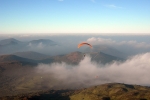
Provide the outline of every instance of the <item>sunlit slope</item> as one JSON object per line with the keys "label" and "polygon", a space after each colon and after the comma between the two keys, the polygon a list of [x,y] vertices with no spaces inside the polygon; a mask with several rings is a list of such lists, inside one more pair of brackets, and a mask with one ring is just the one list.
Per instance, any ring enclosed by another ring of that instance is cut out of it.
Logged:
{"label": "sunlit slope", "polygon": [[105,84],[97,86],[92,87],[77,91],[78,92],[73,93],[70,97],[71,99],[69,100],[150,100],[150,88],[148,87],[140,86],[136,85],[132,85],[116,83],[108,83],[110,84]]}

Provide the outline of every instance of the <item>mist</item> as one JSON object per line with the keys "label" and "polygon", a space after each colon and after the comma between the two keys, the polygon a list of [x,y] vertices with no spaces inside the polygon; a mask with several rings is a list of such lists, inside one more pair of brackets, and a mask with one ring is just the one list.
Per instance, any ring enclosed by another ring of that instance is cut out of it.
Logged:
{"label": "mist", "polygon": [[[140,54],[129,58],[125,61],[123,62],[119,62],[115,61],[111,63],[103,65],[92,61],[90,56],[86,56],[78,65],[69,65],[63,62],[62,63],[42,64],[42,63],[38,65],[35,69],[35,73],[41,75],[42,81],[43,81],[41,85],[45,87],[53,88],[70,89],[70,88],[74,89],[83,88],[91,86],[99,85],[105,83],[111,83],[113,82],[130,84],[145,85],[150,85],[150,78],[149,80],[150,72],[149,74],[150,66],[149,68],[150,62],[150,52],[148,53]],[[52,77],[54,79],[52,83],[50,80],[51,80]]]}
{"label": "mist", "polygon": [[[1,35],[0,39],[3,40],[3,39],[14,38],[20,41],[19,43],[14,45],[10,42],[9,45],[0,45],[1,50],[0,51],[0,55],[5,54],[12,54],[18,52],[34,51],[40,53],[53,56],[66,54],[77,51],[84,52],[86,48],[82,48],[78,49],[77,46],[79,43],[83,42],[87,42],[94,46],[98,46],[100,48],[95,52],[100,52],[103,48],[104,50],[102,52],[111,55],[116,56],[120,58],[125,58],[129,56],[147,52],[150,52],[150,47],[149,42],[150,44],[149,37],[150,36],[111,36],[85,35],[55,35],[57,36],[49,35],[14,35],[10,36],[6,35]],[[35,45],[31,43],[29,42],[33,40],[38,40],[40,39],[48,39],[53,41],[57,45],[48,45],[43,42],[39,42],[39,43]],[[121,54],[122,52],[121,56],[119,55],[117,55],[119,51]],[[111,51],[112,49],[116,51]],[[105,47],[109,47],[105,49]],[[109,53],[108,51],[109,49]]]}
{"label": "mist", "polygon": [[[48,37],[59,45],[53,46],[48,46],[43,43],[39,43],[39,44],[35,46],[35,45],[28,44],[24,50],[33,51],[50,55],[57,55],[66,54],[71,52],[78,51],[85,52],[86,46],[85,48],[83,47],[79,49],[77,47],[78,44],[82,42],[87,42],[93,45],[93,49],[96,45],[97,46],[101,49],[99,50],[107,54],[109,54],[115,56],[117,56],[116,52],[114,55],[113,55],[113,51],[107,52],[106,52],[108,49],[106,50],[102,50],[105,47],[109,47],[109,49],[114,49],[123,54],[127,56],[126,57],[118,56],[121,58],[125,58],[129,56],[131,56],[142,53],[149,52],[150,52],[150,47],[149,42],[146,41],[144,36],[143,41],[136,39],[137,37],[132,39],[131,36],[131,40],[127,40],[126,38],[121,40],[116,40],[119,38],[121,38],[121,36],[117,38],[110,37],[98,36],[79,36],[81,37],[73,36],[50,36],[52,37]],[[97,52],[99,52],[98,50]]]}

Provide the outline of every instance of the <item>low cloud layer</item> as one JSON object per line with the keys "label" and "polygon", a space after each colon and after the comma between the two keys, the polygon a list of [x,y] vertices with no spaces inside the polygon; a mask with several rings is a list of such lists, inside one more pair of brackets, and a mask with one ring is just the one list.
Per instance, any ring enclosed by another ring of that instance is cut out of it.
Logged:
{"label": "low cloud layer", "polygon": [[134,40],[130,41],[120,41],[120,42],[107,38],[97,38],[94,37],[87,39],[87,42],[92,44],[93,45],[99,45],[99,46],[103,45],[112,47],[124,53],[125,53],[130,56],[130,55],[134,55],[147,52],[150,52],[150,44],[149,44],[145,42],[138,42]]}
{"label": "low cloud layer", "polygon": [[[149,74],[150,66],[150,53],[147,53],[143,54],[137,55],[131,58],[130,58],[124,62],[112,62],[114,63],[104,65],[96,63],[97,62],[92,62],[90,57],[88,56],[87,56],[79,63],[80,64],[75,66],[66,64],[67,63],[54,63],[49,65],[47,64],[39,64],[37,68],[36,66],[36,73],[41,74],[44,81],[46,81],[41,85],[47,85],[47,88],[50,84],[50,82],[48,85],[50,78],[56,79],[54,80],[58,82],[55,82],[53,85],[51,84],[51,87],[68,88],[82,88],[97,85],[104,84],[102,83],[116,82],[130,84],[146,85],[150,85],[150,77],[149,79],[150,73]],[[46,76],[45,78],[43,77]]]}
{"label": "low cloud layer", "polygon": [[92,38],[87,39],[87,42],[89,42],[95,45],[100,45],[98,44],[105,45],[109,45],[118,46],[125,45],[123,46],[127,45],[125,46],[129,45],[127,46],[132,46],[136,48],[150,48],[150,44],[149,44],[145,42],[138,42],[134,40],[130,41],[124,41],[118,42],[114,40],[111,39],[99,38],[92,37]]}

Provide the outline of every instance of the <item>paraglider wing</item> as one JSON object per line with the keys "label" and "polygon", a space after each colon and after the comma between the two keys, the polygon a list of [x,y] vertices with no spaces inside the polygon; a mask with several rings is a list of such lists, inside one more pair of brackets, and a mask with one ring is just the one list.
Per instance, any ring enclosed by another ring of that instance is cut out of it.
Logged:
{"label": "paraglider wing", "polygon": [[78,44],[78,48],[79,48],[84,45],[88,45],[91,49],[92,47],[92,45],[88,43],[83,42],[83,43]]}

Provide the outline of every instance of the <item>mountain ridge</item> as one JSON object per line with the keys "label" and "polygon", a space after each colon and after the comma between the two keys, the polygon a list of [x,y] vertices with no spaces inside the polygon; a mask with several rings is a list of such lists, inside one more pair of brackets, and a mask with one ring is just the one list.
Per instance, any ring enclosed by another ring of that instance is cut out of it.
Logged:
{"label": "mountain ridge", "polygon": [[57,43],[49,39],[40,39],[36,40],[33,40],[27,43],[34,45],[37,45],[42,44],[52,46],[57,45]]}
{"label": "mountain ridge", "polygon": [[[29,41],[20,41],[16,39],[12,38],[7,38],[9,39],[4,39],[0,41],[0,50],[1,48],[0,53],[0,55],[13,53],[17,52],[30,51],[40,52],[42,49],[42,52],[45,52],[46,50],[46,55],[48,51],[52,48],[55,46],[59,46],[57,43],[49,39],[41,39]],[[48,48],[49,50],[47,50]]]}
{"label": "mountain ridge", "polygon": [[5,39],[0,41],[0,45],[4,46],[5,45],[13,45],[21,43],[22,42],[18,40],[13,38],[7,38],[9,39]]}
{"label": "mountain ridge", "polygon": [[20,57],[31,59],[36,60],[38,60],[43,59],[49,57],[49,55],[47,55],[40,53],[32,51],[27,51],[23,52],[17,52],[12,54]]}
{"label": "mountain ridge", "polygon": [[31,62],[38,63],[50,63],[57,62],[59,63],[64,62],[70,64],[78,64],[83,58],[84,60],[84,57],[89,55],[91,57],[91,61],[95,61],[103,64],[109,63],[113,61],[121,61],[125,60],[114,56],[113,56],[100,52],[94,52],[93,54],[93,52],[86,54],[78,51],[69,53],[64,55],[50,56],[45,55],[40,53],[30,51],[28,52],[20,52],[9,55],[2,55],[0,56],[0,60],[1,62],[18,60],[19,61]]}

